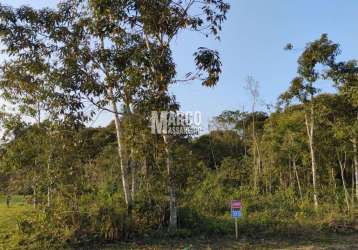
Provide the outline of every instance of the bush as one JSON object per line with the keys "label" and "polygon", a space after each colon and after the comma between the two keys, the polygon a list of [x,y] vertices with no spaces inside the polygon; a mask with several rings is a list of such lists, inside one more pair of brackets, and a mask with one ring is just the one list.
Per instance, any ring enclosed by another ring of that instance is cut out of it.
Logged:
{"label": "bush", "polygon": [[222,235],[226,234],[231,231],[228,226],[228,222],[227,218],[223,217],[211,216],[205,216],[196,210],[186,207],[181,207],[178,212],[178,225],[180,229],[185,229],[190,231],[192,235],[199,235],[199,234],[208,236],[213,235]]}

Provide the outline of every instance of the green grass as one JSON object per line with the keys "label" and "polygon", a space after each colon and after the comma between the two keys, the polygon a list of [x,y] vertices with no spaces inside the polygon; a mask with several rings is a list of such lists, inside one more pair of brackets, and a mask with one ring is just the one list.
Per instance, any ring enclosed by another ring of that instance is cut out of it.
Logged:
{"label": "green grass", "polygon": [[4,196],[0,196],[0,249],[6,249],[5,245],[9,242],[14,232],[17,228],[17,218],[27,212],[31,210],[31,206],[27,204],[23,196],[12,196],[11,200],[9,209],[6,205],[6,199]]}
{"label": "green grass", "polygon": [[[239,240],[236,240],[232,234],[222,236],[214,234],[212,237],[205,236],[185,237],[176,237],[172,238],[168,237],[149,237],[134,239],[130,242],[123,242],[115,243],[103,246],[95,246],[82,248],[88,250],[97,249],[104,250],[135,249],[184,249],[188,250],[201,249],[355,249],[358,245],[358,234],[344,234],[324,233],[300,226],[297,230],[302,232],[302,238],[297,235],[289,237],[279,237],[284,234],[277,229],[287,229],[281,225],[276,228],[271,224],[272,230],[277,233],[258,233],[263,230],[261,227],[266,222],[261,220],[257,221],[252,217],[249,223],[240,223],[240,233]],[[5,197],[0,196],[0,250],[8,250],[11,243],[13,233],[17,228],[17,219],[24,214],[31,212],[32,206],[28,204],[23,196],[12,196],[10,208],[7,207]],[[254,232],[250,232],[250,228],[255,228]],[[260,228],[255,225],[260,224]],[[290,223],[290,227],[295,226]],[[234,225],[228,224],[229,227]]]}

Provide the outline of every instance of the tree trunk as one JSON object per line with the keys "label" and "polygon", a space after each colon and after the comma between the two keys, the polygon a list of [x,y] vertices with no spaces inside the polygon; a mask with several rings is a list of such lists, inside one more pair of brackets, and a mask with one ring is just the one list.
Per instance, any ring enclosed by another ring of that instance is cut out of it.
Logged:
{"label": "tree trunk", "polygon": [[253,177],[254,191],[256,194],[257,190],[257,170],[256,155],[256,149],[254,146],[253,151],[254,149],[253,154]]}
{"label": "tree trunk", "polygon": [[353,141],[353,149],[354,157],[353,155],[354,163],[355,180],[355,194],[357,201],[358,199],[358,161],[357,156],[358,158],[357,153],[357,138],[354,138]]}
{"label": "tree trunk", "polygon": [[51,187],[52,183],[50,170],[51,158],[51,153],[50,153],[47,164],[47,171],[48,179],[47,196],[47,206],[50,207],[51,205]]}
{"label": "tree trunk", "polygon": [[258,171],[257,167],[256,152],[256,144],[255,127],[255,119],[254,108],[253,106],[253,111],[252,128],[252,137],[253,143],[252,147],[253,153],[253,167],[254,177],[253,175],[254,181],[254,191],[257,192],[258,180]]}
{"label": "tree trunk", "polygon": [[132,200],[134,203],[136,190],[137,185],[136,180],[137,182],[136,175],[136,166],[137,166],[135,161],[132,160],[130,165],[131,175],[132,188],[131,190]]}
{"label": "tree trunk", "polygon": [[274,160],[270,159],[270,164],[269,177],[269,192],[271,195],[272,191],[272,171],[270,171],[272,168],[273,170],[273,161]]}
{"label": "tree trunk", "polygon": [[216,159],[215,156],[213,148],[212,138],[211,135],[209,137],[210,149],[213,160],[215,170],[216,169],[217,169]]}
{"label": "tree trunk", "polygon": [[336,203],[338,204],[339,199],[338,196],[337,191],[337,187],[335,177],[335,172],[333,166],[331,169],[331,174],[333,185],[334,192]]}
{"label": "tree trunk", "polygon": [[302,201],[303,199],[303,197],[301,187],[298,173],[296,164],[296,160],[294,158],[293,161],[293,166],[296,178],[299,191],[301,199]]}
{"label": "tree trunk", "polygon": [[313,196],[315,209],[317,210],[318,206],[317,190],[316,179],[316,164],[314,146],[314,113],[313,100],[313,96],[311,99],[310,116],[310,120],[309,122],[307,114],[305,111],[305,120],[308,138],[310,151],[311,159],[312,178],[313,190]]}
{"label": "tree trunk", "polygon": [[6,196],[6,205],[8,209],[10,206],[11,196],[12,195],[8,194]]}
{"label": "tree trunk", "polygon": [[132,198],[130,190],[130,186],[128,180],[129,164],[128,157],[128,153],[125,148],[125,146],[122,142],[121,126],[116,103],[113,97],[112,87],[108,89],[108,94],[112,107],[115,124],[116,133],[118,148],[118,153],[120,160],[121,176],[124,194],[125,201],[127,205],[128,213],[129,214],[131,214],[132,206]]}
{"label": "tree trunk", "polygon": [[47,192],[47,207],[50,207],[51,205],[51,189],[52,188],[48,187]]}
{"label": "tree trunk", "polygon": [[290,155],[289,157],[289,182],[288,187],[293,187],[292,174],[292,168],[291,164],[292,166],[292,161]]}
{"label": "tree trunk", "polygon": [[33,208],[36,209],[37,207],[37,190],[35,184],[33,187]]}
{"label": "tree trunk", "polygon": [[148,173],[148,171],[147,158],[148,157],[144,156],[142,164],[142,174],[145,176],[143,177],[147,177]]}
{"label": "tree trunk", "polygon": [[242,122],[243,130],[242,139],[243,137],[244,151],[244,155],[246,159],[247,156],[247,151],[246,138],[245,123],[244,119],[241,120],[243,120]]}
{"label": "tree trunk", "polygon": [[349,195],[346,187],[346,184],[344,176],[344,172],[346,165],[346,159],[345,159],[343,164],[341,160],[342,159],[338,159],[339,164],[340,168],[341,177],[342,183],[344,189],[345,199],[348,211],[350,210],[349,198],[348,195]]}
{"label": "tree trunk", "polygon": [[355,206],[354,207],[355,199],[355,179],[354,166],[352,163],[351,170],[351,174],[352,172],[351,177],[351,207],[354,208]]}
{"label": "tree trunk", "polygon": [[260,190],[260,178],[262,174],[261,172],[262,170],[262,163],[261,152],[259,146],[259,145],[256,138],[256,133],[255,135],[255,141],[257,153],[257,182],[258,190]]}
{"label": "tree trunk", "polygon": [[176,196],[176,189],[175,176],[175,172],[172,159],[171,144],[170,139],[168,135],[163,135],[163,137],[166,147],[165,145],[166,155],[167,153],[166,164],[169,182],[169,197],[170,215],[169,226],[169,230],[176,230],[177,228],[177,217]]}

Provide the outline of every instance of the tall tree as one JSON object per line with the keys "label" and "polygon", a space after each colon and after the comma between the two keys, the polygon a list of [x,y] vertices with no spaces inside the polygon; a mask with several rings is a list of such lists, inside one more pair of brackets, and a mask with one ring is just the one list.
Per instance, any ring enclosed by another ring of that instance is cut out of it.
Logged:
{"label": "tall tree", "polygon": [[255,80],[252,76],[248,76],[246,81],[246,85],[245,87],[249,92],[251,96],[252,100],[252,123],[251,121],[252,127],[252,139],[253,147],[252,145],[253,161],[253,174],[254,190],[257,191],[258,189],[259,178],[260,174],[261,164],[261,154],[256,134],[255,117],[255,111],[259,95],[259,82]]}
{"label": "tall tree", "polygon": [[352,145],[353,149],[353,158],[355,177],[355,191],[357,201],[358,199],[358,145],[358,107],[358,66],[356,60],[351,60],[346,62],[340,62],[333,65],[328,73],[329,76],[334,79],[335,85],[339,91],[339,92],[354,109],[353,117],[353,122],[351,122],[348,129],[348,133],[351,138]]}
{"label": "tall tree", "polygon": [[317,173],[317,168],[314,139],[315,137],[315,103],[314,98],[319,89],[315,87],[315,83],[319,80],[326,77],[325,73],[319,70],[318,65],[329,66],[333,66],[335,62],[335,58],[339,52],[339,46],[328,39],[328,35],[324,34],[317,40],[308,44],[298,60],[298,76],[291,83],[289,90],[281,95],[280,98],[285,101],[289,101],[295,98],[305,104],[305,122],[307,135],[310,149],[312,174],[313,194],[314,205],[317,210],[318,206]]}
{"label": "tall tree", "polygon": [[[140,32],[146,42],[146,45],[149,52],[158,48],[167,54],[171,54],[170,46],[174,37],[184,30],[192,30],[196,32],[208,31],[205,36],[212,34],[218,38],[218,33],[221,29],[222,22],[226,19],[226,14],[229,9],[229,5],[225,1],[221,0],[211,1],[212,0],[198,1],[194,0],[180,1],[172,1],[164,0],[158,1],[153,0],[149,1],[138,1],[138,12],[141,20],[143,20]],[[199,78],[204,86],[214,86],[218,82],[221,71],[221,63],[217,52],[209,49],[200,47],[194,55],[197,68],[196,73],[188,73],[186,79],[180,81],[187,81]],[[170,218],[169,228],[175,230],[177,226],[177,218],[175,176],[171,151],[173,140],[170,135],[164,134],[162,139],[166,145],[167,158],[166,162],[169,182]],[[161,69],[158,65],[165,66],[152,61],[151,68],[153,74],[157,82],[158,86],[153,92],[155,96],[169,96],[168,89],[170,85],[178,81],[174,77]],[[168,103],[164,103],[163,109],[167,109]],[[195,12],[199,9],[199,14]]]}

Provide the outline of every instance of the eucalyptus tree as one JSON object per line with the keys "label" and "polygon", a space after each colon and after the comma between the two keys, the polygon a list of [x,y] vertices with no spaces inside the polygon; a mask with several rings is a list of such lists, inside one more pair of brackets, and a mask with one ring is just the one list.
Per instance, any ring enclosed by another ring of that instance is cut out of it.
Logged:
{"label": "eucalyptus tree", "polygon": [[317,187],[317,178],[316,174],[317,170],[315,147],[315,122],[316,110],[314,97],[319,90],[315,85],[319,79],[321,80],[327,77],[327,72],[321,71],[318,66],[325,66],[332,67],[335,63],[335,59],[339,52],[339,46],[328,39],[328,35],[324,34],[319,39],[308,44],[298,60],[298,76],[292,80],[291,85],[287,91],[280,96],[280,99],[286,101],[290,101],[295,98],[305,106],[305,122],[310,152],[312,174],[313,194],[314,205],[316,209],[318,208]]}
{"label": "eucalyptus tree", "polygon": [[[212,35],[219,39],[218,33],[221,29],[222,22],[226,19],[226,14],[230,6],[223,0],[206,0],[202,1],[192,0],[179,0],[175,1],[163,0],[158,1],[153,0],[147,1],[137,1],[136,5],[138,12],[137,18],[142,21],[136,26],[138,31],[142,36],[145,41],[147,49],[150,52],[157,49],[161,50],[163,55],[167,54],[171,55],[171,44],[174,38],[184,30],[190,30],[203,33],[207,36]],[[188,81],[196,79],[200,79],[203,85],[209,87],[214,86],[218,82],[221,71],[221,63],[219,59],[219,54],[215,51],[207,48],[199,47],[198,51],[194,53],[194,60],[197,67],[196,72],[191,72],[186,75],[186,79],[180,79],[179,81]],[[176,229],[177,225],[177,221],[175,185],[175,175],[173,167],[172,154],[171,150],[173,142],[173,138],[169,135],[163,134],[163,140],[166,145],[167,159],[166,163],[167,167],[169,183],[170,207],[170,229]],[[175,74],[171,74],[162,69],[162,65],[153,61],[150,68],[157,85],[152,92],[157,97],[169,95],[168,89],[171,84],[178,82],[178,79],[174,79]],[[168,109],[169,103],[164,103],[163,109]]]}
{"label": "eucalyptus tree", "polygon": [[255,119],[255,111],[259,95],[259,82],[252,77],[253,76],[248,76],[246,80],[246,84],[245,87],[249,92],[251,96],[252,100],[252,123],[251,121],[252,127],[252,140],[253,146],[252,144],[253,164],[253,169],[254,175],[253,173],[254,190],[257,191],[258,189],[259,176],[261,167],[261,154],[256,134]]}
{"label": "eucalyptus tree", "polygon": [[[91,109],[89,116],[93,115],[96,110],[101,109],[109,110],[113,113],[116,127],[118,146],[118,152],[120,156],[124,195],[129,212],[132,204],[127,178],[128,168],[128,151],[121,142],[122,134],[118,108],[118,103],[122,102],[124,109],[124,113],[128,113],[130,102],[137,86],[142,82],[146,75],[144,65],[147,61],[142,52],[144,44],[137,35],[127,32],[128,20],[122,11],[128,8],[127,4],[118,5],[111,13],[102,13],[107,10],[108,4],[101,6],[95,6],[93,1],[67,1],[58,5],[56,10],[43,9],[35,10],[29,7],[22,7],[17,9],[1,6],[1,39],[5,46],[9,59],[3,66],[2,85],[4,95],[9,99],[16,100],[22,92],[26,98],[34,91],[45,98],[49,99],[47,113],[55,119],[67,119],[70,114],[82,121],[88,118],[83,108],[95,105],[96,109]],[[11,97],[9,93],[14,93]]]}

